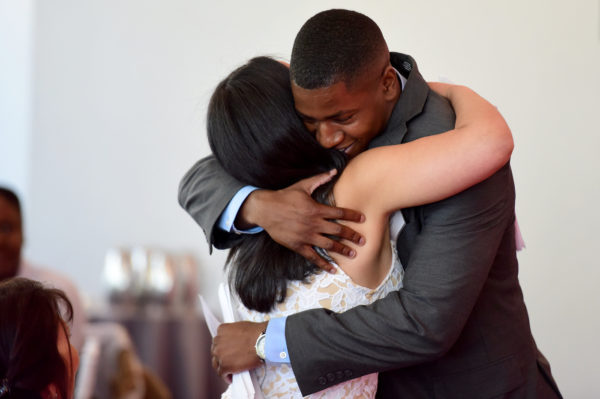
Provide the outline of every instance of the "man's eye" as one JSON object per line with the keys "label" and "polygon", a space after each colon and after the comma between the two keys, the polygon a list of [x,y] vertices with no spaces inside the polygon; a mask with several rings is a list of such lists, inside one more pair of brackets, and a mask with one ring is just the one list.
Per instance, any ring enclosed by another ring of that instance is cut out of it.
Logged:
{"label": "man's eye", "polygon": [[336,123],[344,123],[350,121],[354,115],[347,115],[349,116],[345,116],[337,118],[335,120]]}
{"label": "man's eye", "polygon": [[309,132],[314,134],[316,131],[316,124],[314,121],[308,120],[303,120],[303,124],[304,124],[306,128]]}

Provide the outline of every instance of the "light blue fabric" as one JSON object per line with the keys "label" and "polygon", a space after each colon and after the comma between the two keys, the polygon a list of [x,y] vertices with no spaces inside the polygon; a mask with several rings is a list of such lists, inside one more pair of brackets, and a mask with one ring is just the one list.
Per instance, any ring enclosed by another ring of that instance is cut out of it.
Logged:
{"label": "light blue fabric", "polygon": [[250,194],[259,188],[252,186],[245,186],[239,190],[231,200],[223,212],[218,223],[218,227],[227,232],[239,234],[254,234],[263,231],[263,228],[259,226],[246,230],[239,230],[235,227],[234,222],[243,203]]}
{"label": "light blue fabric", "polygon": [[267,361],[275,363],[290,363],[288,350],[285,335],[285,329],[287,317],[282,317],[278,318],[272,318],[268,323],[265,340],[265,356]]}

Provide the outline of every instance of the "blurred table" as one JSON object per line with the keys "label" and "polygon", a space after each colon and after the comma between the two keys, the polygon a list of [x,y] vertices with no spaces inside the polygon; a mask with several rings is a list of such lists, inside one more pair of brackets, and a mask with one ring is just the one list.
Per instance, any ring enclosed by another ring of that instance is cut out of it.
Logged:
{"label": "blurred table", "polygon": [[141,362],[161,378],[168,387],[175,399],[205,399],[220,398],[220,394],[225,390],[226,385],[212,369],[210,352],[211,338],[202,316],[193,309],[175,312],[158,307],[154,308],[150,307],[139,309],[113,308],[92,316],[92,321],[110,321],[119,323],[125,327],[129,333]]}

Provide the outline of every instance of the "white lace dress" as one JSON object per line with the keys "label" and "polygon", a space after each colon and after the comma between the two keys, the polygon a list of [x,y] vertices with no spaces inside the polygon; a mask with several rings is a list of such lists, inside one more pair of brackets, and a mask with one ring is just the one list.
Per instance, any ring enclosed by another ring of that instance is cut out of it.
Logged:
{"label": "white lace dress", "polygon": [[[337,269],[337,273],[333,274],[323,272],[310,276],[307,283],[296,281],[288,282],[287,294],[284,302],[278,305],[269,313],[262,313],[248,309],[241,304],[238,308],[240,319],[258,322],[266,321],[272,318],[285,316],[305,310],[315,308],[326,308],[340,313],[356,306],[369,304],[402,287],[403,269],[398,258],[395,246],[395,239],[404,222],[400,212],[397,212],[390,222],[390,236],[394,238],[391,242],[393,255],[391,268],[384,279],[377,288],[371,289],[355,284],[343,270],[333,263]],[[262,367],[251,371],[258,382],[265,398],[303,398],[290,365],[268,362]],[[377,372],[341,383],[306,397],[313,399],[320,398],[374,398],[377,388],[378,379]],[[223,398],[230,398],[229,390],[223,394]]]}

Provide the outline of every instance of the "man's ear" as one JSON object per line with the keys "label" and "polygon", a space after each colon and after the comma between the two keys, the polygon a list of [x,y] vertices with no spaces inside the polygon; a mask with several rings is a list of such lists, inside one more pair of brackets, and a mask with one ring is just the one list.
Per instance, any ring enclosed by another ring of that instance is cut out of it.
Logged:
{"label": "man's ear", "polygon": [[399,93],[400,87],[400,83],[395,70],[391,65],[388,65],[385,70],[381,78],[381,82],[385,99],[395,101]]}

